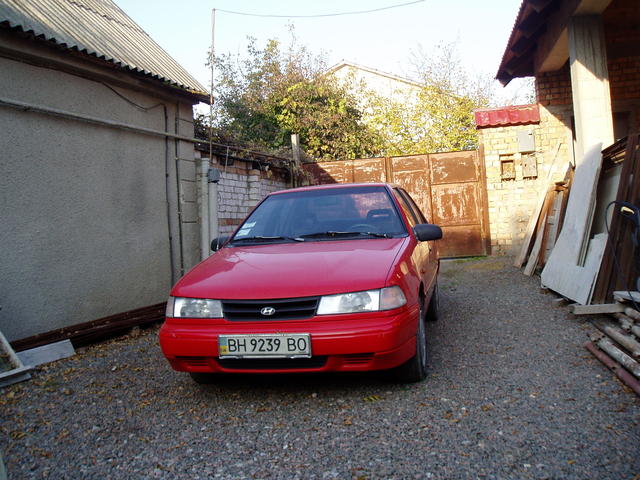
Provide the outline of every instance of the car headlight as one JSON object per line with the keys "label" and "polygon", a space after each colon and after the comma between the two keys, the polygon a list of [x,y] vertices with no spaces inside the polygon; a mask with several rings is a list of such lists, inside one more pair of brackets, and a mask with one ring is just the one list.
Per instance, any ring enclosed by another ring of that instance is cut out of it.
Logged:
{"label": "car headlight", "polygon": [[221,300],[174,297],[169,297],[166,309],[166,316],[176,318],[223,318]]}
{"label": "car headlight", "polygon": [[361,312],[388,310],[398,308],[406,304],[406,298],[400,287],[394,286],[381,289],[323,296],[320,300],[317,312],[318,315],[353,313]]}

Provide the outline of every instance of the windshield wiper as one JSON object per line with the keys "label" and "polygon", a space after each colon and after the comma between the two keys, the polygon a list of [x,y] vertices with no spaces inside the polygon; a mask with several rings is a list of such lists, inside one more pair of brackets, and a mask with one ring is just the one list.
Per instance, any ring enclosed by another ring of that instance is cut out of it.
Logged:
{"label": "windshield wiper", "polygon": [[287,240],[299,242],[304,242],[304,239],[299,237],[277,236],[251,236],[249,237],[234,238],[231,243],[250,241],[256,241],[265,242],[279,240]]}
{"label": "windshield wiper", "polygon": [[327,237],[331,238],[336,237],[361,236],[371,236],[385,238],[391,238],[390,234],[373,232],[351,231],[327,231],[325,232],[319,232],[301,235],[299,236],[305,238],[318,238]]}

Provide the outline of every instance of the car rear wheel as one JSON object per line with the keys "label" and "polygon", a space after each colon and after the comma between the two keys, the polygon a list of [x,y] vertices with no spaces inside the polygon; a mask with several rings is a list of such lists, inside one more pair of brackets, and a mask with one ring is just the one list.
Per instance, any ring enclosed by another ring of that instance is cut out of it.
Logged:
{"label": "car rear wheel", "polygon": [[429,304],[426,316],[426,320],[432,322],[437,321],[439,317],[439,290],[438,285],[436,282]]}
{"label": "car rear wheel", "polygon": [[420,310],[417,330],[416,335],[416,352],[414,356],[401,366],[397,368],[397,377],[400,381],[410,383],[418,382],[424,380],[427,375],[427,355],[426,332],[424,317],[424,303],[423,301]]}
{"label": "car rear wheel", "polygon": [[215,378],[216,378],[215,374],[211,373],[193,372],[189,372],[189,374],[194,381],[199,384],[210,384],[215,382]]}

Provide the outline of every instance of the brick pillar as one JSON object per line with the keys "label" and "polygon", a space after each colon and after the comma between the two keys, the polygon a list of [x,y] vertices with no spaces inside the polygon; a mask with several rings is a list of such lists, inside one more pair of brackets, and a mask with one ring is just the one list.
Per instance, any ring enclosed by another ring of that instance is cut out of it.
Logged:
{"label": "brick pillar", "polygon": [[248,186],[248,197],[250,208],[252,208],[262,199],[260,170],[250,170],[247,178]]}

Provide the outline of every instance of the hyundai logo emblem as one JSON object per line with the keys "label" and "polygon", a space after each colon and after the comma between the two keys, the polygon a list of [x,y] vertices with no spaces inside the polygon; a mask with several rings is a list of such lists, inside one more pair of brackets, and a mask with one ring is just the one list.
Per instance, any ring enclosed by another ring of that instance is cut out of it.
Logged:
{"label": "hyundai logo emblem", "polygon": [[276,310],[274,307],[265,307],[261,309],[260,312],[263,316],[271,316],[275,314]]}

